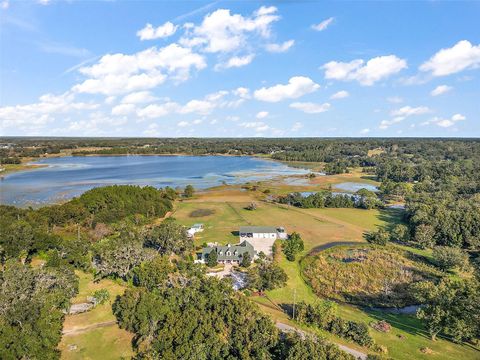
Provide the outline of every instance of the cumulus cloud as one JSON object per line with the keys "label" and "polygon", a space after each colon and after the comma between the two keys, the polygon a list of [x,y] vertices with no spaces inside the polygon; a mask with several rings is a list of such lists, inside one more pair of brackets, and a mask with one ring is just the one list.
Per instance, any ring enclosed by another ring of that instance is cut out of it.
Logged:
{"label": "cumulus cloud", "polygon": [[100,105],[93,103],[80,102],[75,100],[75,95],[69,91],[61,95],[46,94],[39,97],[39,101],[31,104],[0,107],[0,128],[10,128],[14,130],[21,130],[27,133],[32,133],[42,128],[49,123],[54,121],[56,116],[80,112],[80,111],[97,109]]}
{"label": "cumulus cloud", "polygon": [[247,65],[251,63],[253,60],[255,56],[254,54],[248,54],[250,55],[240,56],[234,56],[229,59],[224,63],[217,64],[215,67],[216,70],[232,68],[242,67]]}
{"label": "cumulus cloud", "polygon": [[272,43],[266,45],[267,52],[268,51],[274,53],[282,53],[287,51],[294,45],[295,41],[293,40],[289,40],[280,44]]}
{"label": "cumulus cloud", "polygon": [[142,40],[150,40],[169,37],[175,33],[178,27],[178,26],[170,22],[167,22],[162,25],[154,28],[152,24],[148,23],[145,26],[145,27],[137,32],[137,36]]}
{"label": "cumulus cloud", "polygon": [[320,88],[320,85],[316,84],[314,81],[307,77],[301,76],[297,76],[290,78],[288,84],[278,84],[274,86],[270,87],[264,87],[255,91],[253,96],[258,100],[269,102],[278,102],[287,99],[291,99],[298,98],[306,94],[314,92]]}
{"label": "cumulus cloud", "polygon": [[331,99],[340,99],[349,97],[349,93],[346,91],[344,89],[333,94],[330,98]]}
{"label": "cumulus cloud", "polygon": [[148,103],[157,100],[157,98],[149,91],[140,91],[138,92],[134,92],[124,96],[121,102],[127,104],[131,104]]}
{"label": "cumulus cloud", "polygon": [[428,60],[420,66],[420,71],[429,72],[434,76],[444,76],[460,72],[464,70],[476,68],[480,66],[480,44],[475,46],[466,40],[462,40],[450,48],[441,49]]}
{"label": "cumulus cloud", "polygon": [[350,62],[342,62],[332,61],[325,64],[321,68],[325,70],[325,78],[338,80],[349,81],[356,80],[362,85],[368,86],[372,85],[376,82],[387,78],[399,72],[403,69],[407,68],[407,60],[401,59],[394,55],[389,55],[387,56],[381,56],[370,59],[366,62],[361,59],[357,59]]}
{"label": "cumulus cloud", "polygon": [[409,106],[405,106],[398,109],[392,110],[390,114],[392,118],[388,120],[382,120],[379,126],[380,129],[386,129],[393,125],[401,122],[407,118],[407,117],[425,114],[429,113],[433,110],[425,106],[413,107]]}
{"label": "cumulus cloud", "polygon": [[261,119],[266,118],[269,114],[269,112],[267,111],[261,111],[257,113],[256,116],[257,119]]}
{"label": "cumulus cloud", "polygon": [[249,129],[253,129],[256,132],[263,132],[270,129],[270,127],[266,124],[264,122],[258,121],[260,122],[244,122],[239,124],[239,126]]}
{"label": "cumulus cloud", "polygon": [[445,119],[445,118],[434,117],[434,118],[423,123],[420,125],[428,125],[432,124],[436,125],[440,127],[447,128],[452,126],[456,124],[457,122],[466,120],[465,116],[461,114],[456,114],[449,118]]}
{"label": "cumulus cloud", "polygon": [[425,106],[414,107],[408,106],[404,106],[404,107],[394,110],[391,111],[391,115],[394,116],[402,116],[406,117],[408,116],[425,114],[431,112],[431,109]]}
{"label": "cumulus cloud", "polygon": [[114,106],[111,111],[111,114],[115,116],[126,116],[135,113],[135,111],[136,109],[134,104],[121,104]]}
{"label": "cumulus cloud", "polygon": [[142,118],[157,118],[165,116],[178,110],[179,106],[177,103],[172,102],[168,102],[163,104],[151,104],[143,108],[137,110],[137,115]]}
{"label": "cumulus cloud", "polygon": [[295,102],[291,104],[290,103],[290,107],[304,112],[309,114],[313,114],[325,112],[329,110],[331,106],[329,103],[318,104],[310,102]]}
{"label": "cumulus cloud", "polygon": [[250,91],[248,88],[242,87],[238,87],[237,89],[233,90],[233,94],[243,99],[248,99],[252,96],[250,96]]}
{"label": "cumulus cloud", "polygon": [[334,21],[334,17],[330,17],[330,18],[324,20],[318,24],[312,25],[312,29],[316,30],[317,31],[323,31],[327,29],[333,22]]}
{"label": "cumulus cloud", "polygon": [[431,96],[438,96],[446,93],[453,89],[451,88],[453,87],[446,85],[440,85],[431,91]]}
{"label": "cumulus cloud", "polygon": [[258,35],[264,38],[269,38],[271,31],[271,24],[280,19],[277,13],[277,8],[273,6],[268,7],[262,6],[250,16],[246,17],[239,14],[231,14],[230,9],[219,9],[206,16],[199,26],[191,25],[187,27],[188,31],[180,41],[184,46],[193,47],[200,46],[204,51],[212,53],[225,52],[233,52],[245,47],[249,36]]}
{"label": "cumulus cloud", "polygon": [[79,84],[75,85],[72,89],[77,92],[84,93],[114,95],[154,88],[161,84],[169,77],[176,80],[187,80],[192,69],[200,70],[206,67],[205,57],[177,44],[173,43],[160,49],[153,47],[131,55],[127,55],[119,53],[105,55],[94,65],[80,68],[78,72],[90,78]]}
{"label": "cumulus cloud", "polygon": [[379,126],[379,128],[384,130],[385,129],[389,128],[392,125],[402,122],[406,117],[404,116],[398,116],[388,120],[382,120]]}
{"label": "cumulus cloud", "polygon": [[359,133],[361,134],[359,135],[364,135],[368,134],[371,130],[369,128],[366,128],[362,129]]}

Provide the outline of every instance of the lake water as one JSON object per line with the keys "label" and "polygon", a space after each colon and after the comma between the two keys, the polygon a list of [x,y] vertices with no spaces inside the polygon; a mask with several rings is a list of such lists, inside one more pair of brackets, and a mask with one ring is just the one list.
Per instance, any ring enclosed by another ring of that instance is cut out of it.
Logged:
{"label": "lake water", "polygon": [[334,184],[333,187],[338,190],[344,191],[345,192],[349,192],[353,193],[363,188],[364,189],[375,192],[379,191],[377,187],[373,185],[365,183],[353,182],[343,182],[345,183]]}
{"label": "lake water", "polygon": [[202,156],[92,156],[90,157],[64,157],[43,159],[33,163],[45,165],[47,167],[6,175],[0,182],[0,204],[8,204],[22,206],[36,206],[66,200],[78,195],[94,187],[117,184],[148,185],[156,187],[183,187],[191,183],[196,189],[203,189],[224,184],[237,184],[253,181],[266,180],[279,176],[307,174],[308,170],[290,167],[282,163],[250,157]]}

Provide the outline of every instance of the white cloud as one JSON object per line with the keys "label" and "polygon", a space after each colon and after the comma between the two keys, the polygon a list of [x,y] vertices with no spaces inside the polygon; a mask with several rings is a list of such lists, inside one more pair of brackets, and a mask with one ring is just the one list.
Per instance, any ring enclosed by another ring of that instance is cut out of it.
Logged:
{"label": "white cloud", "polygon": [[143,132],[144,135],[152,137],[156,137],[160,135],[159,128],[158,124],[154,123],[153,123],[149,125]]}
{"label": "white cloud", "polygon": [[178,26],[170,22],[167,22],[162,25],[155,28],[148,22],[145,27],[137,32],[137,36],[142,40],[151,40],[155,39],[168,37],[174,34],[177,30]]}
{"label": "white cloud", "polygon": [[147,91],[139,91],[141,92],[137,92],[131,93],[125,96],[121,101],[122,103],[127,104],[131,104],[148,103],[156,100],[158,99],[154,96],[153,96],[151,92]]}
{"label": "white cloud", "polygon": [[177,123],[177,126],[180,127],[186,127],[190,125],[190,123],[186,121],[181,121]]}
{"label": "white cloud", "polygon": [[340,99],[349,97],[349,93],[346,91],[344,89],[333,94],[330,98],[331,99]]}
{"label": "white cloud", "polygon": [[357,59],[350,62],[343,62],[331,61],[322,66],[325,71],[325,78],[347,81],[356,80],[362,85],[368,86],[372,85],[376,82],[387,78],[390,76],[399,72],[403,69],[407,68],[407,60],[401,59],[394,55],[389,55],[372,58],[365,63],[365,61],[361,59]]}
{"label": "white cloud", "polygon": [[267,52],[268,51],[274,53],[282,53],[287,51],[294,45],[295,41],[293,40],[289,40],[280,44],[272,43],[266,45]]}
{"label": "white cloud", "polygon": [[85,93],[113,95],[154,88],[161,84],[169,77],[176,80],[187,80],[192,69],[200,70],[206,67],[205,58],[189,49],[174,43],[159,49],[152,47],[132,55],[118,54],[106,54],[94,65],[80,68],[79,72],[84,75],[90,77],[82,83],[75,85],[72,89],[77,92]]}
{"label": "white cloud", "polygon": [[388,120],[382,120],[379,126],[380,129],[386,129],[392,125],[403,121],[406,117],[404,116],[397,116],[392,119]]}
{"label": "white cloud", "polygon": [[371,130],[369,128],[366,128],[362,129],[359,133],[361,134],[359,135],[364,135],[368,134]]}
{"label": "white cloud", "polygon": [[249,129],[253,129],[256,132],[262,132],[267,130],[271,128],[266,124],[263,122],[242,122],[244,123],[240,123],[239,126]]}
{"label": "white cloud", "polygon": [[204,51],[213,53],[224,52],[232,52],[243,48],[247,43],[248,36],[257,34],[265,38],[269,37],[271,30],[271,24],[281,18],[277,14],[277,8],[272,6],[268,7],[262,6],[249,17],[245,17],[239,14],[231,14],[229,9],[219,9],[205,16],[201,25],[197,26],[194,25],[187,28],[188,32],[180,41],[183,45],[190,47],[201,46]]}
{"label": "white cloud", "polygon": [[136,107],[135,109],[135,105],[131,104],[120,104],[112,108],[111,113],[112,115],[117,116],[126,116],[135,113]]}
{"label": "white cloud", "polygon": [[55,121],[57,115],[67,115],[79,112],[97,109],[100,105],[93,103],[88,103],[75,101],[75,94],[68,92],[61,95],[46,94],[39,97],[39,102],[30,104],[0,107],[0,128],[10,128],[14,131],[20,130],[26,134],[34,133],[42,128],[49,123]]}
{"label": "white cloud", "polygon": [[145,118],[156,118],[164,116],[176,111],[179,107],[179,105],[173,102],[169,102],[164,104],[151,104],[145,107],[137,110],[137,116]]}
{"label": "white cloud", "polygon": [[420,71],[430,72],[434,76],[444,76],[456,73],[463,70],[476,68],[480,66],[480,44],[476,46],[472,45],[468,40],[462,40],[450,48],[442,49],[435,54],[426,62],[420,66]]}
{"label": "white cloud", "polygon": [[438,96],[446,93],[453,89],[451,86],[445,85],[440,85],[431,91],[431,96]]}
{"label": "white cloud", "polygon": [[267,111],[261,111],[257,113],[256,116],[257,119],[261,119],[266,118],[269,114],[269,112]]}
{"label": "white cloud", "polygon": [[215,70],[219,70],[225,68],[233,68],[246,66],[252,62],[255,56],[254,54],[248,54],[250,55],[240,56],[234,56],[229,59],[224,63],[217,64],[215,67]]}
{"label": "white cloud", "polygon": [[252,96],[250,96],[250,91],[248,88],[242,87],[238,87],[237,89],[233,90],[233,94],[243,99],[248,99]]}
{"label": "white cloud", "polygon": [[42,5],[49,5],[51,2],[51,0],[37,0],[37,4],[38,3]]}
{"label": "white cloud", "polygon": [[209,101],[203,100],[191,100],[178,111],[182,114],[194,113],[203,114],[208,114],[214,109],[216,105],[213,103]]}
{"label": "white cloud", "polygon": [[279,84],[268,88],[264,87],[255,91],[253,96],[258,100],[269,102],[278,102],[287,99],[291,99],[298,98],[306,94],[314,92],[320,88],[320,85],[316,84],[314,81],[307,77],[301,76],[297,76],[290,78],[288,84]]}
{"label": "white cloud", "polygon": [[312,29],[316,30],[317,31],[323,31],[327,29],[332,22],[333,24],[334,18],[334,17],[327,18],[329,19],[324,20],[318,24],[314,25],[312,25]]}
{"label": "white cloud", "polygon": [[382,129],[386,129],[393,125],[401,122],[407,118],[407,117],[426,114],[432,112],[432,110],[425,106],[413,107],[409,106],[405,106],[398,109],[392,110],[390,113],[393,119],[385,120],[381,121],[379,128]]}
{"label": "white cloud", "polygon": [[447,128],[452,126],[456,124],[457,122],[466,120],[465,116],[461,114],[455,114],[449,119],[445,119],[437,117],[435,117],[432,119],[421,124],[422,125],[428,125],[432,124],[436,125],[440,127]]}
{"label": "white cloud", "polygon": [[329,103],[319,104],[308,102],[295,102],[291,104],[290,103],[290,107],[304,112],[306,113],[313,114],[325,112],[329,110],[331,106]]}
{"label": "white cloud", "polygon": [[425,106],[414,107],[408,106],[404,106],[404,107],[394,110],[392,110],[390,114],[393,116],[402,116],[406,117],[408,116],[425,114],[431,112],[431,109]]}
{"label": "white cloud", "polygon": [[404,101],[403,98],[402,98],[398,96],[391,96],[393,97],[388,97],[387,100],[388,102],[397,104],[398,103],[402,103]]}
{"label": "white cloud", "polygon": [[295,122],[292,127],[291,130],[292,132],[296,132],[303,128],[303,124],[300,122]]}
{"label": "white cloud", "polygon": [[5,10],[9,8],[9,1],[7,0],[5,0],[0,3],[0,7],[1,9],[5,9]]}

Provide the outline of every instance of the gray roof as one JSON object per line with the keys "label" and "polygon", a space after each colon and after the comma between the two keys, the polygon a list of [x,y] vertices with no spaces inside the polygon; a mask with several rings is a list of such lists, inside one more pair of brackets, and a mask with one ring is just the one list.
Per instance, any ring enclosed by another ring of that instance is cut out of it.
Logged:
{"label": "gray roof", "polygon": [[[236,261],[241,261],[244,253],[249,253],[251,259],[253,260],[255,252],[253,247],[248,241],[243,241],[242,243],[235,245],[230,245],[210,247],[206,247],[202,249],[202,258],[206,259],[207,255],[212,251],[216,251],[219,261],[231,260]],[[228,251],[231,255],[226,255]]]}
{"label": "gray roof", "polygon": [[239,230],[240,233],[277,233],[279,228],[272,226],[241,226]]}

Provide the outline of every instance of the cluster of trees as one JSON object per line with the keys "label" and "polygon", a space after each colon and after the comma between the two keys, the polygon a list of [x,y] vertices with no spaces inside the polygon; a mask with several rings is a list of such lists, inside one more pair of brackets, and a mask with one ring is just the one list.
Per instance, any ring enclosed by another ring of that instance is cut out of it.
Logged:
{"label": "cluster of trees", "polygon": [[419,246],[429,248],[436,245],[456,247],[474,250],[480,250],[480,198],[478,194],[470,197],[460,196],[456,196],[451,193],[433,193],[423,192],[421,193],[416,193],[407,199],[406,210],[406,219],[410,227],[412,233],[413,242]]}
{"label": "cluster of trees", "polygon": [[305,196],[298,192],[288,194],[288,195],[279,197],[277,202],[303,208],[354,208],[370,209],[383,207],[383,203],[374,192],[365,189],[361,189],[354,194],[350,195],[346,194],[334,193],[327,191],[316,192]]}
{"label": "cluster of trees", "polygon": [[274,262],[272,262],[265,260],[258,263],[256,267],[251,267],[248,271],[248,277],[247,288],[254,290],[265,291],[272,290],[276,288],[280,288],[285,286],[288,279],[288,277],[284,270],[278,265]]}
{"label": "cluster of trees", "polygon": [[312,304],[301,302],[296,305],[295,318],[298,321],[302,323],[317,327],[349,340],[353,341],[362,346],[370,347],[374,345],[374,339],[369,335],[368,327],[365,323],[352,321],[347,321],[337,316],[337,304],[331,301],[325,300]]}
{"label": "cluster of trees", "polygon": [[295,261],[295,258],[298,253],[304,250],[304,243],[299,233],[293,232],[283,243],[282,249],[288,261]]}
{"label": "cluster of trees", "polygon": [[[55,234],[54,226],[75,226],[84,229],[97,229],[100,224],[106,223],[111,225],[131,221],[134,225],[144,223],[144,219],[164,216],[166,212],[172,209],[172,202],[175,192],[171,189],[159,190],[152,187],[122,186],[110,186],[89,190],[81,196],[61,205],[55,205],[41,208],[37,210],[29,209],[20,209],[15,207],[0,205],[0,260],[4,261],[10,258],[21,258],[26,262],[34,253],[56,250],[56,254],[62,254],[56,261],[64,260],[75,265],[85,264],[89,262],[87,255],[90,244],[78,236],[76,240],[65,239]],[[189,246],[186,240],[182,247]],[[156,239],[157,245],[161,239]],[[153,234],[153,239],[157,235]]]}
{"label": "cluster of trees", "polygon": [[78,280],[73,271],[67,268],[53,268],[48,266],[43,268],[34,269],[15,260],[10,260],[5,263],[0,273],[0,358],[5,359],[54,359],[59,358],[60,354],[57,345],[61,338],[64,315],[64,311],[68,309],[70,298],[78,292]]}
{"label": "cluster of trees", "polygon": [[200,359],[245,359],[298,360],[307,358],[330,359],[353,359],[335,346],[314,338],[303,339],[295,335],[281,336],[269,317],[260,313],[257,307],[242,294],[234,291],[229,284],[213,277],[206,277],[199,266],[184,262],[172,263],[167,256],[158,256],[134,268],[134,288],[129,289],[117,299],[113,306],[113,310],[121,327],[126,329],[134,334],[134,346],[138,353],[136,358],[143,359],[161,358],[166,359],[193,358]]}
{"label": "cluster of trees", "polygon": [[422,306],[416,315],[423,320],[433,340],[437,337],[438,334],[443,334],[451,338],[456,342],[469,341],[480,338],[480,284],[477,279],[462,280],[445,277],[438,284],[430,281],[421,282],[411,285],[412,292],[417,300]]}
{"label": "cluster of trees", "polygon": [[0,157],[0,165],[5,164],[19,164],[21,163],[21,159],[17,157]]}
{"label": "cluster of trees", "polygon": [[97,223],[113,223],[125,218],[131,217],[137,222],[141,221],[141,218],[148,219],[155,217],[163,217],[166,213],[172,209],[172,202],[177,196],[175,190],[168,187],[164,189],[158,189],[149,186],[143,187],[128,185],[115,185],[103,187],[95,188],[88,191],[64,204],[45,207],[40,209],[39,212],[49,219],[52,225],[63,225],[70,222],[85,223],[92,227]]}
{"label": "cluster of trees", "polygon": [[193,242],[187,235],[185,228],[181,225],[177,224],[174,220],[167,219],[159,225],[153,226],[141,233],[137,233],[132,230],[120,232],[118,235],[103,240],[93,246],[93,266],[97,278],[109,277],[120,278],[127,280],[132,277],[132,271],[144,262],[153,259],[158,255],[187,255],[193,248]]}

